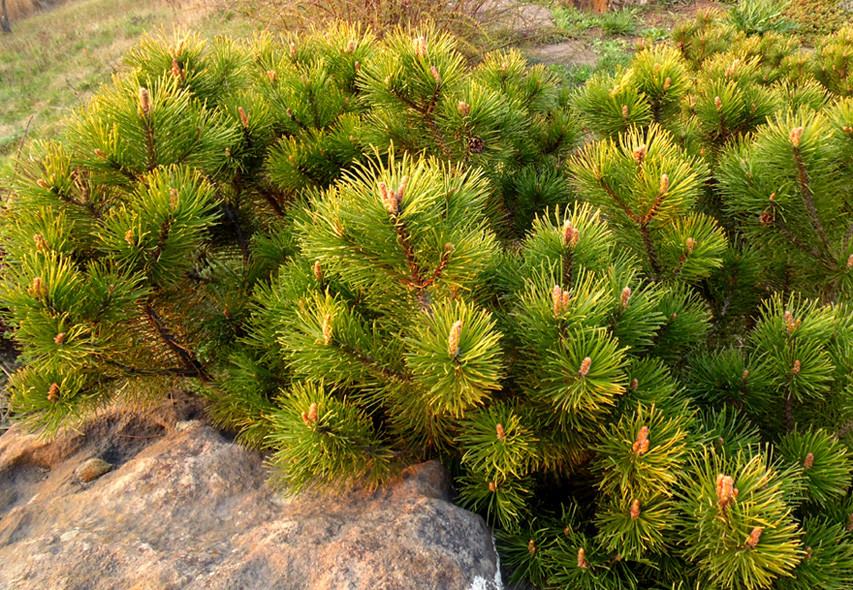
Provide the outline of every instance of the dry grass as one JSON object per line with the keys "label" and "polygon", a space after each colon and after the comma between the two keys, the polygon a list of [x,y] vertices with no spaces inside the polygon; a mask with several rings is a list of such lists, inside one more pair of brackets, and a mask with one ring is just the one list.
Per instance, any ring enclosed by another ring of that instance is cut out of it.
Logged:
{"label": "dry grass", "polygon": [[38,12],[52,9],[66,0],[6,0],[6,3],[9,17],[12,22],[28,17]]}
{"label": "dry grass", "polygon": [[148,31],[191,28],[205,35],[225,34],[238,35],[258,29],[291,31],[325,24],[335,20],[356,21],[370,26],[379,34],[399,25],[415,25],[429,21],[462,37],[468,54],[504,43],[512,33],[496,34],[495,22],[517,20],[512,13],[525,8],[516,0],[6,0],[16,11],[31,10],[33,5],[55,2],[49,10],[41,10],[22,20],[12,17],[13,34],[0,36],[0,147],[0,175],[5,161],[16,151],[31,116],[33,120],[27,138],[49,137],[63,116],[83,102],[120,67],[122,54]]}
{"label": "dry grass", "polygon": [[46,137],[52,134],[59,120],[72,108],[77,107],[121,67],[121,55],[147,32],[192,28],[206,35],[247,33],[252,25],[245,15],[225,7],[220,0],[69,0],[46,11],[41,11],[23,20],[12,21],[13,34],[0,36],[0,84],[0,159],[16,151],[30,116],[34,116],[28,137]]}
{"label": "dry grass", "polygon": [[429,21],[451,28],[478,26],[476,16],[487,0],[451,0],[447,2],[435,0],[255,0],[248,2],[255,17],[260,19],[266,29],[296,26],[302,28],[321,26],[327,22],[339,21],[358,22],[368,26],[379,35],[398,26],[416,26]]}
{"label": "dry grass", "polygon": [[242,4],[250,17],[262,28],[267,30],[294,31],[318,28],[337,21],[362,23],[379,37],[399,27],[409,28],[431,23],[441,30],[453,33],[459,41],[459,49],[471,56],[476,56],[498,45],[506,45],[520,39],[526,31],[541,28],[541,17],[535,16],[531,19],[528,4],[535,0],[243,0]]}

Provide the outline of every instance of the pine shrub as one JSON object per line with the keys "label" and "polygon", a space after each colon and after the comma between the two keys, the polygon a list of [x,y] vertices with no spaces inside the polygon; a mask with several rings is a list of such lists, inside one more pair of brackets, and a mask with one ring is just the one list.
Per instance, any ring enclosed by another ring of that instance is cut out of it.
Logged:
{"label": "pine shrub", "polygon": [[268,451],[273,481],[289,491],[383,485],[412,463],[439,458],[454,475],[459,503],[483,514],[498,531],[500,551],[517,576],[549,589],[847,589],[853,579],[853,438],[853,112],[843,61],[849,31],[824,39],[815,53],[799,53],[798,39],[774,30],[740,31],[725,14],[709,13],[674,32],[674,44],[640,51],[628,68],[569,92],[513,51],[487,54],[477,66],[466,62],[449,36],[428,28],[378,39],[357,27],[338,25],[321,34],[248,40],[148,39],[126,56],[126,69],[69,120],[64,137],[37,145],[20,160],[3,217],[3,306],[23,358],[9,385],[18,421],[49,436],[106,405],[156,396],[173,384],[191,388],[208,401],[209,416],[247,446]]}

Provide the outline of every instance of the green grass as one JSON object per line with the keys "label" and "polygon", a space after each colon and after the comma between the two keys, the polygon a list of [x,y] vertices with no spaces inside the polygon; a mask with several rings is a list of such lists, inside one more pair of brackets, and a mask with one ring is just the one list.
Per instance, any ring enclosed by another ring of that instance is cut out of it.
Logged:
{"label": "green grass", "polygon": [[98,87],[121,68],[121,57],[125,50],[137,42],[143,34],[160,30],[170,32],[190,27],[206,35],[248,33],[253,28],[248,16],[194,0],[71,0],[53,10],[37,14],[12,24],[14,33],[0,36],[0,136],[0,172],[17,150],[31,114],[33,119],[27,136],[28,140],[49,137],[54,134],[62,118],[72,109],[83,103]]}
{"label": "green grass", "polygon": [[616,11],[608,12],[599,16],[598,23],[602,30],[611,35],[630,35],[636,32],[638,25],[638,12],[636,8],[624,9]]}
{"label": "green grass", "polygon": [[600,15],[579,10],[573,7],[556,7],[553,12],[553,18],[556,25],[567,32],[575,32],[586,31],[597,27],[609,35],[632,35],[637,31],[640,22],[638,9],[632,8],[609,12]]}
{"label": "green grass", "polygon": [[581,11],[573,7],[566,7],[558,6],[553,11],[553,19],[556,25],[560,28],[570,32],[588,30],[597,26],[597,16],[588,12]]}
{"label": "green grass", "polygon": [[588,41],[592,49],[599,57],[599,61],[594,66],[573,64],[569,65],[550,65],[551,72],[560,80],[562,84],[571,87],[581,86],[594,74],[604,71],[611,73],[622,67],[627,67],[632,58],[633,54],[630,50],[630,43],[624,39],[614,38],[596,38]]}

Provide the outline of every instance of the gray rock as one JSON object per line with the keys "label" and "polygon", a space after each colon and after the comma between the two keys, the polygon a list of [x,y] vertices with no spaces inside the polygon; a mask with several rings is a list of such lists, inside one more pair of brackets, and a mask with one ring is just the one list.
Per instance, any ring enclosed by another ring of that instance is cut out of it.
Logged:
{"label": "gray rock", "polygon": [[75,471],[75,475],[80,482],[87,483],[92,481],[112,470],[113,465],[99,458],[91,458],[80,465]]}
{"label": "gray rock", "polygon": [[536,63],[553,64],[569,66],[587,66],[594,67],[598,62],[598,55],[593,51],[589,45],[577,40],[572,40],[559,43],[530,48],[526,51],[531,62]]}
{"label": "gray rock", "polygon": [[[451,504],[449,478],[439,463],[432,462],[412,467],[388,488],[374,492],[358,490],[334,497],[306,494],[290,500],[267,486],[263,457],[228,441],[204,422],[113,414],[95,421],[81,434],[64,435],[48,444],[13,427],[0,440],[0,590],[55,590],[184,590],[395,589],[500,590],[501,580],[490,532],[481,518]],[[93,455],[113,464],[112,470],[83,485],[73,473]]]}

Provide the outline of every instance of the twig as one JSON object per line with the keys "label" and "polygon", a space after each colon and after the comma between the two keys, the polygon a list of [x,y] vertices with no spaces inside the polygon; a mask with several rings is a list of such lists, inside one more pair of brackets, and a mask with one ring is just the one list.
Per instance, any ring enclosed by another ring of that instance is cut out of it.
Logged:
{"label": "twig", "polygon": [[399,220],[397,215],[393,215],[393,220],[398,242],[402,248],[411,274],[411,282],[419,289],[424,288],[424,282],[420,275],[420,270],[416,260],[406,227],[405,221]]}
{"label": "twig", "polygon": [[447,145],[443,134],[436,124],[434,120],[431,112],[434,107],[438,97],[439,90],[441,85],[438,84],[433,96],[431,105],[427,107],[418,105],[411,100],[395,88],[389,88],[389,92],[411,109],[422,115],[425,122],[433,133],[439,146],[446,157],[451,158],[451,153]]}
{"label": "twig", "polygon": [[26,125],[24,133],[20,141],[16,155],[16,172],[17,172],[21,154],[26,139],[28,135],[28,133],[31,123],[35,116],[31,114]]}
{"label": "twig", "polygon": [[170,233],[172,220],[170,215],[161,226],[157,244],[154,250],[152,251],[151,256],[153,262],[158,262],[168,239]]}
{"label": "twig", "polygon": [[132,376],[155,377],[164,377],[168,376],[181,377],[192,377],[197,376],[197,370],[190,368],[146,369],[141,369],[127,365],[108,358],[103,360],[108,364],[122,370]]}
{"label": "twig", "polygon": [[271,207],[277,216],[281,218],[285,216],[284,210],[283,209],[277,198],[273,195],[271,191],[266,189],[262,187],[257,187],[261,195]]}
{"label": "twig", "polygon": [[562,274],[563,284],[568,286],[572,284],[573,274],[573,251],[569,251],[562,259],[563,263],[562,268]]}

